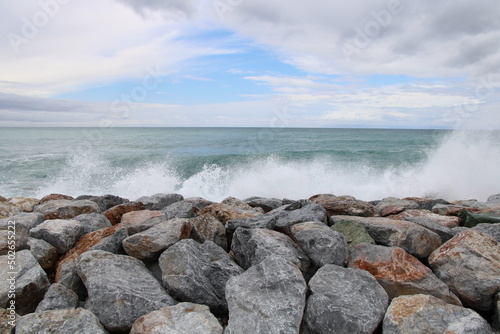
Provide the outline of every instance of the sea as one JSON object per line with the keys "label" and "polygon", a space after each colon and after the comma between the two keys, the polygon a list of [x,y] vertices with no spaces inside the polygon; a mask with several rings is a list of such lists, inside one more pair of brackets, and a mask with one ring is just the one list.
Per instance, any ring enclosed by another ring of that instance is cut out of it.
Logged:
{"label": "sea", "polygon": [[448,200],[467,199],[486,200],[489,195],[500,193],[500,131],[409,130],[405,129],[237,128],[0,128],[0,195],[6,197],[31,197],[40,198],[51,193],[67,194],[72,196],[113,194],[134,200],[142,196],[158,193],[178,193],[186,197],[201,197],[214,201],[219,201],[229,196],[243,199],[254,196],[294,199],[304,199],[316,194],[350,195],[363,200],[376,200],[392,196],[401,198],[411,196],[444,198]]}

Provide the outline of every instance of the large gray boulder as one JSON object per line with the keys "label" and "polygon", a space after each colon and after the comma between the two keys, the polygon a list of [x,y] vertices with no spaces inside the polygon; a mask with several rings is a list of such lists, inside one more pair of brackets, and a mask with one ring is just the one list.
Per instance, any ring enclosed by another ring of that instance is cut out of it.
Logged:
{"label": "large gray boulder", "polygon": [[159,259],[159,263],[162,273],[162,280],[169,293],[177,300],[207,305],[215,312],[222,313],[227,311],[227,304],[225,296],[225,292],[226,282],[232,277],[242,274],[243,270],[236,264],[224,250],[211,241],[207,241],[201,244],[191,239],[187,239],[178,242],[161,254]]}
{"label": "large gray boulder", "polygon": [[425,258],[429,256],[431,252],[440,246],[442,242],[439,235],[417,224],[407,221],[373,217],[368,218],[349,216],[331,216],[330,221],[334,224],[343,221],[356,221],[362,224],[377,244],[393,247],[400,247],[404,249],[409,253],[419,258]]}
{"label": "large gray boulder", "polygon": [[492,224],[485,223],[481,223],[473,227],[472,230],[474,230],[482,232],[490,235],[494,238],[499,242],[500,242],[500,223]]}
{"label": "large gray boulder", "polygon": [[[82,231],[83,231],[81,222],[76,220],[56,219],[54,220],[47,220],[30,231],[30,235],[31,237],[44,240],[56,248],[59,255],[64,254],[72,248],[77,240],[82,236]],[[53,201],[46,203],[52,203]]]}
{"label": "large gray boulder", "polygon": [[224,334],[245,334],[249,333],[262,334],[298,333],[302,319],[305,305],[306,293],[306,284],[300,271],[295,265],[282,257],[270,256],[260,263],[252,267],[241,275],[231,278],[226,284],[226,296],[229,308],[229,323]]}
{"label": "large gray boulder", "polygon": [[11,222],[15,222],[16,227],[22,226],[28,231],[40,224],[44,221],[43,214],[35,212],[33,213],[26,213],[22,212],[24,213],[19,213],[13,216],[6,218],[0,220],[0,230],[12,224]]}
{"label": "large gray boulder", "polygon": [[279,199],[273,198],[253,197],[251,197],[244,200],[244,202],[250,206],[255,208],[256,207],[263,209],[264,213],[266,213],[278,208],[282,206],[283,205],[283,201]]}
{"label": "large gray boulder", "polygon": [[152,312],[137,319],[131,329],[130,334],[161,334],[165,333],[172,334],[223,334],[223,328],[213,314],[212,314],[207,306],[184,302]]}
{"label": "large gray boulder", "polygon": [[388,304],[388,295],[371,274],[363,270],[352,269],[328,264],[318,270],[308,283],[311,294],[308,299],[304,317],[303,334],[309,334],[349,333],[372,334],[382,321]]}
{"label": "large gray boulder", "polygon": [[180,201],[172,204],[168,206],[161,210],[165,215],[167,219],[182,218],[191,218],[196,216],[196,214],[199,210],[194,203],[186,201]]}
{"label": "large gray boulder", "polygon": [[347,263],[348,255],[347,244],[344,235],[331,229],[326,224],[315,222],[306,222],[294,225],[291,229],[292,234],[297,243],[300,247],[307,255],[313,264],[315,266],[319,268],[327,264],[333,264],[343,266]]}
{"label": "large gray boulder", "polygon": [[98,213],[92,213],[88,214],[83,214],[78,216],[73,219],[79,221],[82,227],[81,235],[87,234],[91,232],[112,226],[110,222],[107,217],[102,214]]}
{"label": "large gray boulder", "polygon": [[141,260],[148,261],[156,260],[162,252],[180,240],[189,238],[191,231],[191,225],[187,219],[172,219],[154,226],[147,230],[128,237],[122,242],[123,247],[127,254]]}
{"label": "large gray boulder", "polygon": [[448,285],[450,289],[459,297],[466,306],[482,310],[490,310],[493,305],[493,298],[500,290],[500,243],[491,236],[485,233],[473,230],[469,230],[461,233],[451,239],[433,252],[429,258],[429,264],[437,276]]}
{"label": "large gray boulder", "polygon": [[176,202],[181,201],[185,198],[179,194],[172,194],[158,193],[151,196],[143,196],[136,200],[136,202],[142,202],[147,210],[161,210],[170,205]]}
{"label": "large gray boulder", "polygon": [[311,196],[310,200],[321,205],[326,209],[328,216],[337,215],[342,215],[370,217],[375,215],[375,207],[371,204],[367,202],[359,200],[353,197],[349,196],[336,196],[329,194],[323,194],[319,195]]}
{"label": "large gray boulder", "polygon": [[171,298],[161,285],[152,275],[141,261],[129,256],[117,255],[108,252],[95,250],[86,252],[80,256],[78,264],[78,272],[88,292],[88,298],[85,304],[85,308],[93,312],[110,332],[128,332],[135,320],[141,316],[162,308],[173,305],[175,301]]}
{"label": "large gray boulder", "polygon": [[303,273],[306,273],[310,265],[310,261],[306,254],[286,235],[276,231],[265,229],[250,229],[238,228],[234,234],[232,242],[231,249],[235,255],[236,261],[243,269],[247,269],[261,262],[266,258],[272,255],[280,256],[298,266]]}
{"label": "large gray boulder", "polygon": [[401,248],[380,246],[363,243],[355,248],[351,253],[349,267],[366,270],[372,274],[386,291],[391,299],[401,295],[424,294],[428,294],[442,299],[449,303],[461,305],[460,301],[450,290],[447,285],[437,278],[431,270],[423,264],[416,258],[409,254]]}
{"label": "large gray boulder", "polygon": [[79,196],[74,200],[89,200],[95,202],[100,208],[101,212],[104,212],[109,209],[117,205],[118,205],[130,202],[129,201],[128,199],[122,198],[118,196],[108,194],[103,196],[83,195]]}
{"label": "large gray boulder", "polygon": [[11,305],[12,295],[15,295],[15,304],[17,313],[23,315],[34,311],[38,304],[42,299],[50,284],[46,274],[32,254],[29,250],[23,250],[16,253],[15,259],[14,263],[11,256],[0,256],[0,283],[0,307],[7,308]]}
{"label": "large gray boulder", "polygon": [[6,226],[0,228],[0,255],[6,255],[10,252],[14,252],[29,248],[28,243],[28,230],[22,226],[15,226],[13,223],[10,227]]}
{"label": "large gray boulder", "polygon": [[444,333],[463,334],[492,334],[491,328],[485,319],[472,310],[460,306],[448,304],[442,300],[428,295],[419,294],[408,296],[402,296],[394,299],[388,309],[383,322],[383,334],[440,334]]}
{"label": "large gray boulder", "polygon": [[28,246],[33,255],[37,260],[43,269],[47,269],[52,268],[56,260],[58,255],[57,253],[57,249],[44,240],[32,238],[28,238]]}
{"label": "large gray boulder", "polygon": [[100,213],[101,211],[99,205],[92,201],[88,200],[54,200],[39,205],[34,208],[34,212],[39,212],[43,214],[45,220],[64,219],[71,219],[77,216],[83,214],[94,213]]}
{"label": "large gray boulder", "polygon": [[79,299],[75,292],[62,285],[58,283],[55,283],[50,286],[45,295],[43,300],[39,303],[36,309],[36,312],[40,312],[52,310],[63,309],[77,308],[79,303]]}
{"label": "large gray boulder", "polygon": [[320,205],[306,200],[302,200],[286,205],[282,206],[263,215],[254,218],[234,219],[227,221],[226,228],[230,234],[233,232],[239,227],[250,228],[266,228],[278,231],[291,236],[291,227],[296,224],[310,221],[314,221],[326,223],[327,219],[326,210]]}
{"label": "large gray boulder", "polygon": [[100,323],[98,318],[91,312],[82,308],[75,309],[53,310],[29,314],[22,317],[18,320],[16,328],[16,334],[38,334],[61,333],[95,334],[107,334],[107,332]]}

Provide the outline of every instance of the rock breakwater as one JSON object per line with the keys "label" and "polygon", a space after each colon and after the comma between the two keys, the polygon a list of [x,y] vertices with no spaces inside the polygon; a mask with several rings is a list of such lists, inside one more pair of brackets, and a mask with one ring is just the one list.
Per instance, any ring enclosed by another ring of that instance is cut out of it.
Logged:
{"label": "rock breakwater", "polygon": [[83,195],[76,198],[58,194],[51,194],[41,199],[0,197],[0,328],[3,333],[164,333],[232,334],[423,333],[493,333],[500,328],[500,195],[492,195],[487,202],[468,200],[450,202],[434,198],[388,198],[368,203],[349,196],[319,194],[308,199],[290,200],[256,197],[245,199],[228,198],[218,204],[199,198],[185,198],[179,194],[155,194],[132,201],[112,195],[97,196]]}

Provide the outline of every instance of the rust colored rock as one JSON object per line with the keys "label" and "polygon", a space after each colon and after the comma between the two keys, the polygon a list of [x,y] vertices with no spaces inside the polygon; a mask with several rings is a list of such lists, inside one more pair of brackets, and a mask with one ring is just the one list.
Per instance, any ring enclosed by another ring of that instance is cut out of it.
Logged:
{"label": "rust colored rock", "polygon": [[147,228],[152,226],[151,224],[147,224],[147,227],[141,228],[140,225],[143,225],[148,219],[156,217],[164,217],[165,215],[162,211],[142,210],[139,211],[133,211],[125,213],[122,217],[120,225],[127,228],[129,230],[129,234],[132,234],[140,232]]}
{"label": "rust colored rock", "polygon": [[39,200],[35,198],[15,197],[11,199],[10,198],[9,203],[13,204],[18,207],[21,211],[26,212],[33,212],[34,207],[38,205],[39,204]]}
{"label": "rust colored rock", "polygon": [[65,262],[73,261],[77,260],[80,255],[89,250],[103,239],[115,233],[123,227],[119,225],[114,226],[103,229],[89,233],[80,238],[75,244],[73,248],[68,251],[64,256],[60,258],[56,266],[56,272],[55,281],[58,282],[60,277],[61,272],[61,268]]}
{"label": "rust colored rock", "polygon": [[452,228],[459,226],[460,218],[456,217],[436,214],[428,210],[416,209],[411,209],[386,217],[395,220],[410,220],[413,218],[425,218],[447,227]]}
{"label": "rust colored rock", "polygon": [[222,248],[227,251],[228,245],[225,227],[218,219],[208,213],[203,215],[189,219],[192,227],[192,231],[191,238],[201,243],[202,243],[208,240],[212,241],[216,244]]}
{"label": "rust colored rock", "polygon": [[323,206],[327,212],[328,216],[337,215],[343,215],[356,216],[369,217],[374,216],[375,212],[375,207],[371,204],[367,202],[355,199],[354,197],[348,196],[339,196],[339,197],[329,194],[321,194],[310,197],[309,200]]}
{"label": "rust colored rock", "polygon": [[445,243],[439,248],[434,251],[429,258],[429,264],[439,278],[446,283],[455,294],[461,298],[465,305],[474,308],[481,310],[488,310],[492,308],[494,295],[500,292],[500,243],[491,236],[485,233],[474,230],[469,230],[460,233]]}
{"label": "rust colored rock", "polygon": [[211,214],[224,224],[228,221],[232,219],[245,218],[251,218],[259,216],[263,214],[261,211],[257,211],[252,208],[252,210],[247,210],[225,204],[219,203],[220,204],[215,204],[208,206],[204,208],[198,212],[198,216],[205,214]]}
{"label": "rust colored rock", "polygon": [[53,200],[36,206],[33,211],[42,213],[45,220],[64,219],[70,219],[83,214],[96,213],[100,213],[100,209],[98,205],[94,202],[86,200]]}
{"label": "rust colored rock", "polygon": [[50,201],[57,200],[72,200],[74,199],[72,196],[60,194],[52,194],[44,196],[40,201],[39,204],[42,204]]}
{"label": "rust colored rock", "polygon": [[445,301],[452,304],[461,305],[460,301],[449,289],[444,283],[437,278],[429,268],[424,265],[416,258],[409,254],[401,248],[380,246],[363,243],[355,248],[351,254],[351,259],[348,266],[369,271],[386,291],[391,299],[403,295],[419,294],[417,293],[432,295]]}
{"label": "rust colored rock", "polygon": [[131,203],[128,203],[115,206],[105,211],[103,214],[108,218],[112,225],[115,225],[120,223],[123,215],[129,212],[136,211],[144,210],[145,208],[143,203],[141,202],[135,202]]}
{"label": "rust colored rock", "polygon": [[399,214],[405,210],[405,207],[400,206],[388,205],[383,207],[382,207],[379,212],[379,215],[383,217]]}

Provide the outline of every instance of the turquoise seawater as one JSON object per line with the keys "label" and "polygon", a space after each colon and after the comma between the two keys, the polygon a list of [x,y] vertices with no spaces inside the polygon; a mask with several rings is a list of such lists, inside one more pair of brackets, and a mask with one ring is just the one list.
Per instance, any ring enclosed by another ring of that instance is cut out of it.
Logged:
{"label": "turquoise seawater", "polygon": [[228,196],[242,197],[261,196],[284,198],[305,198],[318,193],[332,193],[338,195],[350,195],[367,200],[378,199],[389,196],[437,196],[449,199],[477,198],[481,200],[494,193],[500,193],[500,178],[498,174],[500,159],[500,137],[498,132],[455,132],[444,130],[331,129],[233,128],[0,128],[0,195],[7,197],[21,196],[40,197],[53,192],[76,196],[84,194],[114,194],[132,199],[160,192],[177,192],[187,197],[198,196],[213,200],[220,200]]}

